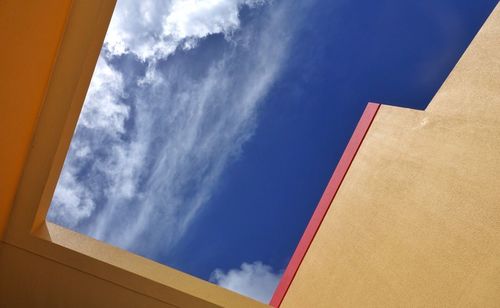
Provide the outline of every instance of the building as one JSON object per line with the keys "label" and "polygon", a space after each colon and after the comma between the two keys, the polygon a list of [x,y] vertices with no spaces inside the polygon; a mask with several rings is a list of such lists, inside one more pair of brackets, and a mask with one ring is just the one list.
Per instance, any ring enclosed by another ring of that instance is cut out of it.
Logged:
{"label": "building", "polygon": [[[271,305],[285,307],[378,306],[467,306],[492,307],[500,304],[500,109],[500,7],[497,6],[425,112],[376,104],[369,104],[273,298]],[[114,6],[113,1],[99,0],[88,1],[68,0],[25,1],[5,0],[0,3],[0,39],[10,47],[0,49],[0,307],[257,307],[265,305],[167,267],[47,222],[45,217],[103,40]]]}

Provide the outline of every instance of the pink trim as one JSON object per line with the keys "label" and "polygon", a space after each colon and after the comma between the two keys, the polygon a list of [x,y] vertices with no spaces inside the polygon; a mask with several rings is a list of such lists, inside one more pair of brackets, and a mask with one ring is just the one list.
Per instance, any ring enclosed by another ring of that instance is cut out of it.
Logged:
{"label": "pink trim", "polygon": [[314,238],[348,170],[373,120],[381,104],[373,103],[368,103],[342,156],[317,206],[283,275],[277,288],[276,289],[270,302],[271,307],[279,307],[287,292]]}

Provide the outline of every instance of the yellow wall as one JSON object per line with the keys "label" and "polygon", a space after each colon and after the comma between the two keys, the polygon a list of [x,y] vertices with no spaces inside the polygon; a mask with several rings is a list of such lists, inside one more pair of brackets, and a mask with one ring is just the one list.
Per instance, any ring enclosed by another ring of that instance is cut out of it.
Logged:
{"label": "yellow wall", "polygon": [[425,112],[385,106],[381,107],[318,232],[281,306],[283,307],[500,307],[500,6],[497,7]]}
{"label": "yellow wall", "polygon": [[0,51],[0,182],[0,307],[265,307],[265,305],[168,267],[111,246],[45,221],[45,217],[97,59],[114,6],[115,0],[54,0],[34,1],[0,0],[0,41],[4,42]]}

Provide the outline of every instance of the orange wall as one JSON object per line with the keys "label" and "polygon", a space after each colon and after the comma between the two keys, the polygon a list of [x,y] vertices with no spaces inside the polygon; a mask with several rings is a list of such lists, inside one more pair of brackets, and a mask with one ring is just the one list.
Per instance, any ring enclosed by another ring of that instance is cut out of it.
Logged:
{"label": "orange wall", "polygon": [[17,187],[30,146],[38,115],[43,102],[50,76],[71,4],[70,0],[21,1],[15,0],[2,0],[0,4],[0,40],[2,46],[0,50],[0,155],[0,239],[2,236],[15,195]]}
{"label": "orange wall", "polygon": [[482,28],[425,112],[387,106],[381,106],[282,303],[281,307],[500,307],[500,4]]}

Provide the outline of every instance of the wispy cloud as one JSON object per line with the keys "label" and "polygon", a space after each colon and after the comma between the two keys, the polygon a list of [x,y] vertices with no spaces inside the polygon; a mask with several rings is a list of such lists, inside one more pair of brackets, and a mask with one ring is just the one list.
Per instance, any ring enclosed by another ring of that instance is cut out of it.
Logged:
{"label": "wispy cloud", "polygon": [[182,48],[189,49],[195,47],[198,40],[213,34],[221,33],[225,35],[229,35],[240,27],[239,11],[244,6],[253,7],[265,4],[267,0],[175,0],[168,1],[148,0],[139,1],[133,0],[120,0],[117,6],[106,39],[106,44],[111,53],[117,54],[133,53],[140,59],[144,61],[164,58],[173,53],[180,44]]}
{"label": "wispy cloud", "polygon": [[[168,251],[178,241],[200,209],[210,198],[228,164],[240,155],[243,146],[252,135],[257,124],[259,106],[278,76],[286,58],[291,29],[287,16],[287,6],[256,0],[177,1],[119,1],[98,62],[49,213],[49,219],[97,238],[153,258],[160,251]],[[222,51],[214,52],[198,64],[190,53],[202,43],[202,39],[214,34],[223,35],[226,42]],[[243,7],[261,9],[265,6],[262,16],[242,27],[239,13]]]}
{"label": "wispy cloud", "polygon": [[262,262],[256,262],[252,263],[243,263],[239,269],[232,269],[226,272],[219,269],[215,270],[211,275],[210,280],[211,281],[223,287],[265,303],[268,303],[272,297],[273,293],[277,286],[281,277],[281,274],[275,273],[271,267],[263,264]]}

